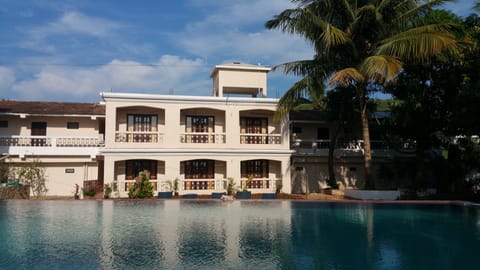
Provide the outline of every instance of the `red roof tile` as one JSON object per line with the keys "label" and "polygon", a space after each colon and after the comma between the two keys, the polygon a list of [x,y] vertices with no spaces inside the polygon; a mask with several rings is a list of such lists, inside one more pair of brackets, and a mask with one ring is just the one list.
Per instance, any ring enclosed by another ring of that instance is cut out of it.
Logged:
{"label": "red roof tile", "polygon": [[53,102],[31,101],[20,101],[4,100],[0,100],[0,114],[9,113],[19,113],[32,114],[53,115],[105,115],[105,105],[100,104],[96,103],[83,103],[61,102]]}

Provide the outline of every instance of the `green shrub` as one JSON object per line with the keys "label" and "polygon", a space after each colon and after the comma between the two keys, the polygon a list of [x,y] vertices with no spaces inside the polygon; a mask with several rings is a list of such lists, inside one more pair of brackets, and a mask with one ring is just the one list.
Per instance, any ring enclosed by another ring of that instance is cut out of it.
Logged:
{"label": "green shrub", "polygon": [[92,189],[93,190],[83,190],[83,194],[84,196],[93,197],[96,195],[96,191]]}
{"label": "green shrub", "polygon": [[140,181],[135,183],[131,188],[130,186],[129,192],[128,194],[129,198],[146,198],[153,197],[153,186],[149,181],[148,177],[145,173],[141,173],[141,179]]}
{"label": "green shrub", "polygon": [[109,199],[112,192],[112,186],[109,184],[105,184],[104,187],[104,199]]}

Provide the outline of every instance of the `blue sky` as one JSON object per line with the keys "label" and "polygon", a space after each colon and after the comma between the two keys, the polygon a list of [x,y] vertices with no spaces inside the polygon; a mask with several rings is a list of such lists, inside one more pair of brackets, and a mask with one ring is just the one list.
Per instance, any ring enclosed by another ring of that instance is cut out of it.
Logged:
{"label": "blue sky", "polygon": [[[209,74],[215,65],[234,61],[271,66],[294,60],[312,58],[312,49],[301,38],[266,29],[263,24],[274,15],[293,5],[287,0],[179,0],[175,1],[119,0],[104,1],[98,0],[0,0],[0,98],[21,100],[76,101],[96,102],[100,100],[99,93],[105,91],[192,95],[211,95],[212,84]],[[269,97],[280,97],[296,78],[288,77],[279,72],[272,72],[268,76]],[[461,0],[446,7],[464,17],[471,12],[474,0]]]}

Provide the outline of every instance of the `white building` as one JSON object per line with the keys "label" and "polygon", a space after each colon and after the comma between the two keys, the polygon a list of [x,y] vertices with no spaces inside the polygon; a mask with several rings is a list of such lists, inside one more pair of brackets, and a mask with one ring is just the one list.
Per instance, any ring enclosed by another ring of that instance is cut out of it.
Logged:
{"label": "white building", "polygon": [[15,168],[23,166],[37,158],[45,169],[48,190],[47,195],[54,196],[73,196],[76,184],[83,186],[85,182],[101,179],[103,171],[98,170],[99,151],[103,148],[104,121],[105,117],[104,106],[100,104],[82,103],[36,102],[12,101],[1,100],[0,105],[0,148],[1,160],[11,168]]}
{"label": "white building", "polygon": [[[226,192],[228,178],[234,179],[237,188],[244,188],[247,178],[254,178],[247,188],[253,193],[271,193],[279,191],[286,193],[301,193],[318,192],[327,187],[328,170],[327,166],[328,148],[333,127],[320,112],[295,112],[290,119],[277,120],[274,116],[278,100],[267,98],[267,73],[271,70],[265,67],[238,63],[216,65],[210,76],[213,81],[212,96],[188,96],[101,92],[102,104],[75,103],[0,101],[0,160],[13,168],[25,165],[34,158],[38,159],[46,169],[48,196],[73,196],[75,183],[87,190],[102,192],[104,184],[112,184],[115,197],[127,197],[129,189],[143,171],[147,173],[155,192],[171,191],[170,183],[177,178],[179,185],[179,194],[209,195],[215,192]],[[334,157],[337,182],[344,188],[359,188],[364,184],[362,140],[339,141]],[[380,186],[393,187],[397,184],[393,167],[394,159],[401,158],[400,163],[410,160],[411,154],[401,154],[385,146],[382,141],[372,140],[375,173],[385,172]]]}
{"label": "white building", "polygon": [[[213,81],[213,97],[191,96],[155,95],[105,92],[101,94],[106,106],[106,135],[105,146],[101,151],[104,158],[105,182],[113,182],[118,196],[123,197],[127,196],[129,188],[141,172],[148,171],[151,182],[158,191],[166,191],[170,188],[168,182],[178,178],[180,195],[189,193],[208,194],[225,191],[228,178],[233,178],[238,188],[244,186],[247,177],[254,177],[248,188],[252,193],[272,193],[279,189],[286,193],[291,193],[290,174],[290,159],[289,132],[286,119],[278,121],[274,119],[277,101],[266,97],[268,68],[257,66],[234,63],[216,66],[211,74]],[[249,95],[247,97],[229,96],[231,95]]]}

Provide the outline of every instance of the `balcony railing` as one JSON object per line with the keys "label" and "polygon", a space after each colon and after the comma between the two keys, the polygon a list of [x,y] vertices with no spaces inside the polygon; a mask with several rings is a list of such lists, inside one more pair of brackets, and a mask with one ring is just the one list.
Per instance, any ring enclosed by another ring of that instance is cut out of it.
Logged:
{"label": "balcony railing", "polygon": [[281,185],[281,180],[276,179],[262,178],[254,178],[247,186],[246,182],[247,184],[248,179],[242,179],[240,182],[240,188],[242,188],[246,185],[247,189],[262,189],[274,191],[276,190],[277,186]]}
{"label": "balcony railing", "polygon": [[0,146],[15,147],[100,147],[104,145],[103,135],[96,137],[69,137],[63,136],[59,137],[47,136],[0,136]]}
{"label": "balcony railing", "polygon": [[[297,139],[292,141],[292,149],[295,149],[299,151],[303,151],[308,150],[308,151],[325,150],[329,149],[331,141],[329,140],[307,140]],[[357,151],[363,149],[364,145],[364,140],[341,140],[337,142],[336,149]],[[371,140],[371,150],[389,150],[390,148],[388,144],[384,141],[380,140]],[[410,149],[414,149],[415,144],[411,142],[405,142],[400,148],[405,150]]]}
{"label": "balcony railing", "polygon": [[243,144],[281,144],[282,142],[282,138],[281,134],[252,134],[244,133],[240,135],[240,143]]}
{"label": "balcony railing", "polygon": [[[166,181],[160,181],[152,179],[148,181],[150,182],[148,183],[152,184],[154,193],[155,192],[158,191],[164,191],[165,189]],[[124,190],[125,192],[129,192],[130,188],[136,183],[136,180],[125,180],[124,185]]]}
{"label": "balcony railing", "polygon": [[184,180],[180,180],[180,185],[181,189],[185,191],[196,190],[225,190],[227,181],[226,179],[182,179]]}
{"label": "balcony railing", "polygon": [[181,133],[180,136],[180,142],[183,143],[192,143],[211,144],[225,144],[226,140],[226,136],[225,133],[198,133],[191,132],[187,133]]}
{"label": "balcony railing", "polygon": [[129,131],[117,131],[115,134],[115,142],[130,143],[163,143],[163,138],[164,134],[163,133],[155,132],[149,132]]}

